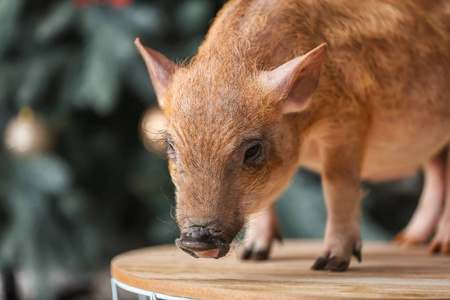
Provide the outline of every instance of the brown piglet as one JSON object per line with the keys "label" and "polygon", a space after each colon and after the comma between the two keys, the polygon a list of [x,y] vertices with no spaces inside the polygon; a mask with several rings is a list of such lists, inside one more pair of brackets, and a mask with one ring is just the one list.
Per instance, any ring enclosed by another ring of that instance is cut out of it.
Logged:
{"label": "brown piglet", "polygon": [[137,38],[136,44],[145,61],[161,108],[167,119],[167,141],[170,173],[176,189],[176,217],[182,234],[175,244],[194,257],[218,258],[226,255],[234,238],[247,222],[245,259],[267,259],[273,240],[281,238],[274,203],[287,187],[300,165],[320,173],[327,210],[327,220],[323,253],[312,267],[317,270],[345,271],[353,254],[361,260],[360,206],[361,196],[360,180],[380,181],[402,178],[424,167],[425,183],[418,210],[409,225],[397,238],[402,243],[425,242],[433,237],[430,248],[432,252],[450,253],[450,1],[407,0],[403,1],[383,0],[230,0],[218,14],[196,56],[186,65],[178,65],[154,50],[144,47]]}

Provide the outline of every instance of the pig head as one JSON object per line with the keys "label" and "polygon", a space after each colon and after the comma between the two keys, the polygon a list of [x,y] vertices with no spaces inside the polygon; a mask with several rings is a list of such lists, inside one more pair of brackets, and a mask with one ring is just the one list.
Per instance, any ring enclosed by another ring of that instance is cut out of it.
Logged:
{"label": "pig head", "polygon": [[251,215],[271,205],[287,186],[298,165],[301,138],[296,123],[290,122],[287,113],[301,111],[308,107],[312,94],[317,86],[321,66],[326,50],[325,44],[270,71],[264,71],[252,66],[229,65],[206,55],[199,55],[187,66],[181,67],[154,50],[144,47],[137,38],[136,44],[146,63],[159,103],[168,121],[166,138],[170,173],[176,189],[176,217],[182,235],[175,243],[184,251],[195,257],[219,258],[226,255],[234,238]]}

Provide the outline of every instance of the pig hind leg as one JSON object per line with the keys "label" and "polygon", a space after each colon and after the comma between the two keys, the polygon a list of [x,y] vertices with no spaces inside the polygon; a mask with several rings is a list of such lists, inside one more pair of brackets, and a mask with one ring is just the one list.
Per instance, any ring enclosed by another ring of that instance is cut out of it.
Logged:
{"label": "pig hind leg", "polygon": [[[440,252],[443,253],[450,254],[450,146],[445,151],[446,155],[445,166],[444,195],[444,200],[442,213],[437,224],[436,233],[432,241],[429,249],[431,253],[436,253]],[[442,207],[439,207],[440,212]]]}
{"label": "pig hind leg", "polygon": [[274,203],[271,206],[259,212],[252,215],[249,220],[247,230],[246,228],[245,250],[241,258],[245,260],[263,260],[268,259],[271,247],[274,239],[281,241],[281,234]]}
{"label": "pig hind leg", "polygon": [[446,156],[448,151],[444,150],[433,157],[424,166],[424,172],[425,182],[418,206],[412,218],[406,228],[396,236],[395,240],[399,243],[408,245],[426,243],[430,240],[436,228],[442,209],[442,205],[444,200],[445,188]]}

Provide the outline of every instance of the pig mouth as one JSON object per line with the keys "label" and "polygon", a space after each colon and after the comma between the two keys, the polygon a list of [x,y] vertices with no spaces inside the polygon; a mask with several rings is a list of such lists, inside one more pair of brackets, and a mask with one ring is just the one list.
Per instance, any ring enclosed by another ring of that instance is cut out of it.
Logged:
{"label": "pig mouth", "polygon": [[212,258],[216,259],[220,258],[224,256],[228,253],[230,249],[230,245],[219,238],[214,237],[212,238],[205,237],[199,238],[193,238],[184,234],[183,236],[176,240],[175,242],[178,247],[185,252],[195,258]]}

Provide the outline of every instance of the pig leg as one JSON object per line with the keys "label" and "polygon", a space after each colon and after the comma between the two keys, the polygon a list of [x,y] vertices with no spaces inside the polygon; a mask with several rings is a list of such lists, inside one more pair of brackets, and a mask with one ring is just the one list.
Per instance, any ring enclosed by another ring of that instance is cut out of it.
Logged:
{"label": "pig leg", "polygon": [[272,204],[271,206],[255,214],[251,215],[246,232],[246,248],[242,256],[242,259],[247,260],[263,260],[268,259],[272,243],[274,239],[281,241],[281,233],[275,209],[275,204]]}
{"label": "pig leg", "polygon": [[437,226],[437,230],[429,249],[431,253],[435,253],[439,252],[443,253],[450,254],[450,147],[446,149],[445,175],[445,183],[444,187],[445,191],[445,196],[444,207],[440,218]]}
{"label": "pig leg", "polygon": [[429,162],[424,165],[424,170],[425,182],[418,206],[412,218],[406,228],[395,237],[396,242],[403,244],[418,244],[428,242],[436,229],[437,222],[441,213],[445,190],[445,153],[440,153],[434,156]]}
{"label": "pig leg", "polygon": [[324,170],[322,176],[322,182],[327,210],[327,222],[324,241],[325,245],[325,252],[320,256],[312,267],[313,270],[345,271],[348,268],[352,254],[356,256],[359,261],[361,261],[361,249],[362,245],[359,220],[360,214],[360,199],[362,195],[360,185],[360,151],[357,149],[351,150],[349,146],[336,149],[326,149],[324,155]]}

